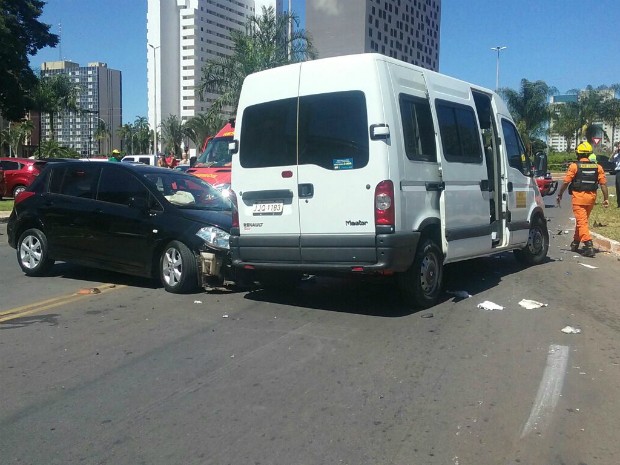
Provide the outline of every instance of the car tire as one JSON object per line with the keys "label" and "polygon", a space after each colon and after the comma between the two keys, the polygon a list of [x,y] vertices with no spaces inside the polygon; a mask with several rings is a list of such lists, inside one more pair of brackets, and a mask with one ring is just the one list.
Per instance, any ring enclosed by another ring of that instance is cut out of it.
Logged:
{"label": "car tire", "polygon": [[549,236],[546,224],[541,217],[536,217],[531,223],[527,246],[522,249],[518,249],[514,250],[514,254],[517,261],[523,265],[528,266],[541,264],[545,259],[547,255],[549,244]]}
{"label": "car tire", "polygon": [[26,186],[20,185],[16,186],[15,186],[12,193],[14,200],[17,196],[17,195],[24,191],[26,188]]}
{"label": "car tire", "polygon": [[197,263],[196,257],[186,245],[178,241],[171,241],[165,248],[160,258],[160,264],[159,268],[160,280],[166,291],[177,294],[188,293],[194,291],[198,288]]}
{"label": "car tire", "polygon": [[23,272],[28,276],[44,276],[54,264],[54,260],[49,258],[48,243],[45,235],[40,229],[32,228],[22,233],[17,243],[16,251],[18,263]]}
{"label": "car tire", "polygon": [[421,241],[417,249],[415,258],[411,266],[406,272],[397,274],[398,283],[404,303],[413,308],[428,308],[433,306],[438,302],[443,282],[443,255],[440,249],[434,240],[427,238]]}

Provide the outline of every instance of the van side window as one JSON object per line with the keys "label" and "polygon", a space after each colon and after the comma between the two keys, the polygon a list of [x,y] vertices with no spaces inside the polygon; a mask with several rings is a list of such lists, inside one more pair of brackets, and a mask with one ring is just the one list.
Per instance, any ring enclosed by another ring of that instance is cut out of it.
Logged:
{"label": "van side window", "polygon": [[436,107],[438,120],[444,155],[447,161],[463,163],[473,163],[480,164],[482,161],[482,150],[480,140],[480,132],[477,122],[475,113],[471,107],[441,100],[436,100]]}
{"label": "van side window", "polygon": [[508,119],[502,119],[502,129],[504,137],[504,142],[509,164],[512,167],[518,170],[525,175],[529,175],[531,170],[530,168],[531,164],[527,155],[523,144],[516,128]]}
{"label": "van side window", "polygon": [[295,133],[297,117],[297,98],[292,98],[258,104],[247,108],[243,113],[242,130],[240,138],[240,164],[245,168],[257,168],[292,165],[297,163],[295,139]]}
{"label": "van side window", "polygon": [[399,100],[404,140],[406,156],[411,160],[416,161],[425,161],[434,162],[437,160],[436,155],[435,132],[431,114],[430,103],[424,99],[400,94]]}
{"label": "van side window", "polygon": [[97,199],[101,201],[119,204],[129,206],[135,198],[148,199],[148,192],[145,186],[141,184],[135,176],[125,171],[105,166],[102,172],[97,195]]}
{"label": "van side window", "polygon": [[89,166],[80,163],[79,166],[70,166],[60,170],[55,170],[50,184],[50,192],[76,197],[92,199],[95,197],[95,193],[99,177],[100,167]]}
{"label": "van side window", "polygon": [[368,163],[369,157],[369,132],[365,97],[362,91],[346,91],[307,96],[301,96],[299,106],[299,165],[317,165],[330,171],[357,169],[365,167]]}

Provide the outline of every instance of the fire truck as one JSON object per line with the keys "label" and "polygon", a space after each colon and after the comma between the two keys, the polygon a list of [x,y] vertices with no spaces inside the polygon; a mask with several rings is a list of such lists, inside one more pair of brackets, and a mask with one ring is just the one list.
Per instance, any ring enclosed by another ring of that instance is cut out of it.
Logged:
{"label": "fire truck", "polygon": [[203,145],[201,154],[197,158],[195,163],[187,172],[204,180],[219,189],[224,190],[230,188],[231,172],[231,155],[229,154],[228,145],[233,140],[234,132],[234,119],[231,119],[215,136],[207,138]]}

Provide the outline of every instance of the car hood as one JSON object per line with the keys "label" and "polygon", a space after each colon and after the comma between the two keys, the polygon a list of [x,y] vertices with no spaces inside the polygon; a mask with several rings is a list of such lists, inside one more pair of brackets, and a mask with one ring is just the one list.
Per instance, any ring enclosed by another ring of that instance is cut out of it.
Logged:
{"label": "car hood", "polygon": [[230,232],[232,221],[232,213],[229,209],[224,211],[206,210],[178,209],[179,215],[187,219],[198,223],[202,223],[216,226],[225,231]]}

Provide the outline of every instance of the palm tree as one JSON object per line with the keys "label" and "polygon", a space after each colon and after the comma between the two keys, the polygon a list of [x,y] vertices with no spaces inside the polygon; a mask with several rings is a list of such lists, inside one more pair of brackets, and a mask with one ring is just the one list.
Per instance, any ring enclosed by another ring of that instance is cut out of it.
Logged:
{"label": "palm tree", "polygon": [[219,115],[216,115],[212,113],[199,113],[188,120],[185,124],[187,131],[187,136],[194,144],[199,151],[201,149],[204,142],[208,137],[216,133],[225,123],[225,119]]}
{"label": "palm tree", "polygon": [[501,89],[500,93],[505,100],[515,121],[520,133],[523,138],[529,154],[532,155],[532,141],[544,134],[549,120],[549,111],[548,98],[553,94],[557,93],[557,89],[548,86],[545,82],[540,80],[532,82],[525,79],[521,79],[521,87],[519,91],[507,88]]}
{"label": "palm tree", "polygon": [[565,102],[567,103],[558,104],[551,106],[551,114],[553,121],[553,132],[558,134],[566,140],[568,149],[570,150],[571,142],[572,140],[579,141],[579,132],[582,126],[582,121],[580,115],[579,102]]}
{"label": "palm tree", "polygon": [[133,126],[131,123],[127,123],[122,125],[117,129],[117,133],[121,141],[121,151],[125,150],[126,153],[130,154],[134,154],[133,147],[134,133],[135,131]]}
{"label": "palm tree", "polygon": [[[612,126],[611,137],[611,147],[614,147],[615,143],[615,135],[616,129],[620,124],[620,100],[615,98],[611,98],[604,101],[601,110],[601,117],[604,122],[609,124]],[[618,89],[613,89],[616,91]]]}
{"label": "palm tree", "polygon": [[165,151],[168,152],[173,151],[176,156],[180,155],[182,148],[181,148],[183,140],[191,131],[186,126],[184,122],[176,115],[170,115],[161,122],[162,138],[161,140],[165,147]]}
{"label": "palm tree", "polygon": [[25,120],[20,122],[9,122],[8,127],[2,131],[1,138],[4,144],[8,145],[10,158],[19,156],[19,149],[23,144],[25,140],[32,132],[34,128],[33,124],[31,120]]}
{"label": "palm tree", "polygon": [[32,94],[33,108],[42,113],[48,114],[50,123],[50,139],[55,140],[55,119],[59,114],[69,111],[79,111],[78,98],[81,90],[80,86],[75,84],[69,76],[64,74],[59,74],[42,77],[39,81]]}
{"label": "palm tree", "polygon": [[151,131],[148,123],[148,119],[143,116],[138,116],[134,121],[133,125],[134,131],[135,149],[135,153],[145,154],[151,152],[152,142],[153,140]]}
{"label": "palm tree", "polygon": [[248,74],[292,63],[315,58],[316,54],[309,37],[304,30],[295,30],[289,38],[288,32],[290,23],[299,24],[299,18],[292,13],[276,14],[273,7],[262,7],[262,15],[250,17],[245,26],[245,32],[233,31],[230,36],[233,43],[232,55],[207,62],[202,71],[203,75],[198,90],[201,100],[205,93],[214,93],[219,95],[208,111],[214,114],[220,114],[225,106],[231,107],[234,113],[237,106],[243,81]]}
{"label": "palm tree", "polygon": [[[102,140],[106,141],[110,136],[110,131],[107,126],[106,122],[98,118],[97,127],[93,135],[98,142],[98,152],[100,156],[102,152],[101,149],[101,142]],[[109,149],[104,152],[109,152]],[[104,144],[104,148],[107,146]]]}

